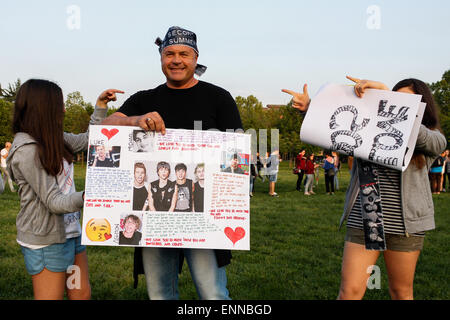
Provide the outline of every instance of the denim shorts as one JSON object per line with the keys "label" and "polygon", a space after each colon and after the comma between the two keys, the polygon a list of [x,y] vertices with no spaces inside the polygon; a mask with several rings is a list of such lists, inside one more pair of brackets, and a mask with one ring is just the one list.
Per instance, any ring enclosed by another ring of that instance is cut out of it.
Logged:
{"label": "denim shorts", "polygon": [[[385,237],[386,245],[387,250],[407,252],[422,250],[424,242],[424,236],[417,236],[411,235],[408,237],[400,235],[385,233]],[[348,226],[346,235],[345,240],[346,241],[362,245],[365,245],[364,235],[364,231],[362,229],[358,229],[349,227]]]}
{"label": "denim shorts", "polygon": [[74,262],[76,255],[86,250],[85,246],[81,244],[81,236],[67,239],[65,243],[55,244],[39,249],[32,249],[21,246],[21,249],[24,256],[25,264],[27,270],[30,275],[35,275],[40,273],[45,268],[53,272],[65,272]]}
{"label": "denim shorts", "polygon": [[268,174],[268,178],[270,182],[276,182],[277,180],[277,173],[269,175]]}

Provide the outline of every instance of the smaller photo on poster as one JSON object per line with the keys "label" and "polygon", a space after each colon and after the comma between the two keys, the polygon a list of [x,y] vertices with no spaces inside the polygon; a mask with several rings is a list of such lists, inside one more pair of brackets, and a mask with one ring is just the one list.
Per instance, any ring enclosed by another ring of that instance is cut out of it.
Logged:
{"label": "smaller photo on poster", "polygon": [[139,246],[142,238],[142,217],[143,217],[142,213],[134,213],[130,214],[121,214],[120,224],[119,241],[119,245],[134,245]]}
{"label": "smaller photo on poster", "polygon": [[116,168],[120,166],[120,156],[121,146],[115,146],[109,147],[105,145],[91,145],[88,152],[88,166],[93,167],[105,167]]}
{"label": "smaller photo on poster", "polygon": [[235,151],[231,152],[223,151],[222,155],[221,168],[222,172],[238,174],[242,174],[249,175],[249,154],[246,154]]}
{"label": "smaller photo on poster", "polygon": [[150,131],[138,130],[133,130],[131,135],[130,136],[129,151],[134,152],[153,152],[155,149],[155,143],[156,141],[155,132]]}

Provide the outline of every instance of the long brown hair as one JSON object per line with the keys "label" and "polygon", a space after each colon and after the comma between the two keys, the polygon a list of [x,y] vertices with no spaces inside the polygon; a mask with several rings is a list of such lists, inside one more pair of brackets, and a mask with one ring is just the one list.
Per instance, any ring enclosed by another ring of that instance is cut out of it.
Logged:
{"label": "long brown hair", "polygon": [[21,132],[27,133],[37,141],[39,159],[41,164],[48,174],[56,176],[63,170],[63,160],[65,159],[71,164],[73,160],[73,150],[64,142],[63,131],[64,107],[63,95],[61,88],[56,84],[47,80],[33,79],[29,79],[19,88],[15,102],[15,106],[13,120],[13,130],[14,134]]}
{"label": "long brown hair", "polygon": [[[427,84],[420,80],[412,78],[408,78],[410,79],[405,79],[399,82],[393,87],[392,91],[396,91],[402,88],[408,87],[416,94],[422,95],[422,102],[426,103],[426,107],[424,113],[421,123],[429,129],[433,130],[436,129],[440,130],[439,115],[438,117],[439,112],[435,102],[431,91]],[[425,166],[425,158],[423,154],[416,151],[414,151],[413,155],[410,162],[420,169]]]}

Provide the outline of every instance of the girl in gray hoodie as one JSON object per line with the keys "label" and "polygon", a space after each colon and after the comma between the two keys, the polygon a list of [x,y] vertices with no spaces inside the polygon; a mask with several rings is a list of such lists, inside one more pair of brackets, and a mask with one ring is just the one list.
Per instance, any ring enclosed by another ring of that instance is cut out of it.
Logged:
{"label": "girl in gray hoodie", "polygon": [[[88,145],[88,132],[80,134],[63,133],[64,105],[62,89],[53,82],[31,78],[20,87],[16,98],[13,121],[13,130],[15,137],[7,161],[10,176],[17,182],[20,199],[20,210],[16,218],[17,240],[21,247],[27,271],[32,277],[34,295],[35,299],[62,299],[66,290],[69,299],[90,299],[87,258],[85,248],[81,243],[80,211],[83,205],[83,192],[76,192],[73,177],[73,154],[86,149]],[[107,116],[107,102],[116,100],[115,94],[124,92],[114,89],[110,89],[101,93],[97,100],[95,109],[89,124],[99,124]],[[73,274],[77,279],[66,281],[67,276],[66,272]]]}
{"label": "girl in gray hoodie", "polygon": [[[434,215],[434,209],[428,177],[428,170],[435,158],[445,149],[446,139],[439,129],[438,111],[435,105],[431,91],[425,83],[416,79],[405,79],[396,84],[391,91],[422,95],[422,100],[426,105],[413,156],[406,170],[402,172],[379,165],[373,166],[377,171],[380,189],[382,213],[384,217],[384,232],[386,247],[383,253],[388,275],[390,297],[395,300],[406,300],[413,299],[413,283],[417,261],[423,246],[425,232],[435,228]],[[361,299],[365,293],[369,276],[380,254],[380,251],[366,249],[361,212],[361,206],[366,206],[367,202],[363,203],[361,195],[358,170],[359,162],[353,164],[350,184],[347,192],[343,215],[340,223],[347,219],[347,234],[345,240],[341,277],[341,284],[338,299]],[[384,90],[389,90],[386,85],[378,82],[347,77],[356,83],[354,90],[357,96],[362,97],[366,89],[370,88]]]}
{"label": "girl in gray hoodie", "polygon": [[[413,283],[417,261],[423,246],[425,232],[435,228],[434,209],[428,176],[428,171],[435,158],[444,150],[447,142],[445,137],[439,130],[438,110],[435,105],[431,91],[425,83],[416,79],[405,79],[396,84],[392,90],[412,94],[420,94],[426,106],[415,147],[413,156],[406,170],[402,172],[393,170],[381,165],[375,167],[380,183],[381,206],[386,219],[385,230],[386,249],[383,253],[389,280],[389,291],[392,299],[413,299]],[[360,189],[358,170],[359,163],[354,160],[351,172],[351,178],[345,201],[341,224],[347,219],[347,233],[345,241],[341,274],[341,283],[338,299],[361,299],[365,293],[370,275],[380,254],[380,251],[366,249],[361,210]],[[282,91],[293,95],[292,106],[302,112],[306,112],[311,101],[305,84],[302,93],[284,89]],[[389,90],[387,86],[379,82],[346,77],[356,83],[354,90],[357,97],[362,97],[366,89]]]}

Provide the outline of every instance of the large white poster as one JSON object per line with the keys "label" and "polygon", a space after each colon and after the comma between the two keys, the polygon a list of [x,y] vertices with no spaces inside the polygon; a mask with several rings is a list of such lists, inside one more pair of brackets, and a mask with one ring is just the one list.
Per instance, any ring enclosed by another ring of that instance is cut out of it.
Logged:
{"label": "large white poster", "polygon": [[86,175],[85,198],[82,228],[82,243],[88,245],[196,248],[250,250],[249,172],[250,135],[212,131],[168,129],[165,134],[146,132],[137,127],[117,126],[91,126],[89,137],[88,164]]}
{"label": "large white poster", "polygon": [[354,92],[353,86],[331,84],[323,86],[313,99],[303,122],[299,138],[304,142],[387,166],[399,170],[405,170],[412,156],[425,106],[421,101],[421,95],[412,94],[382,90],[368,89],[362,98],[357,97]]}

